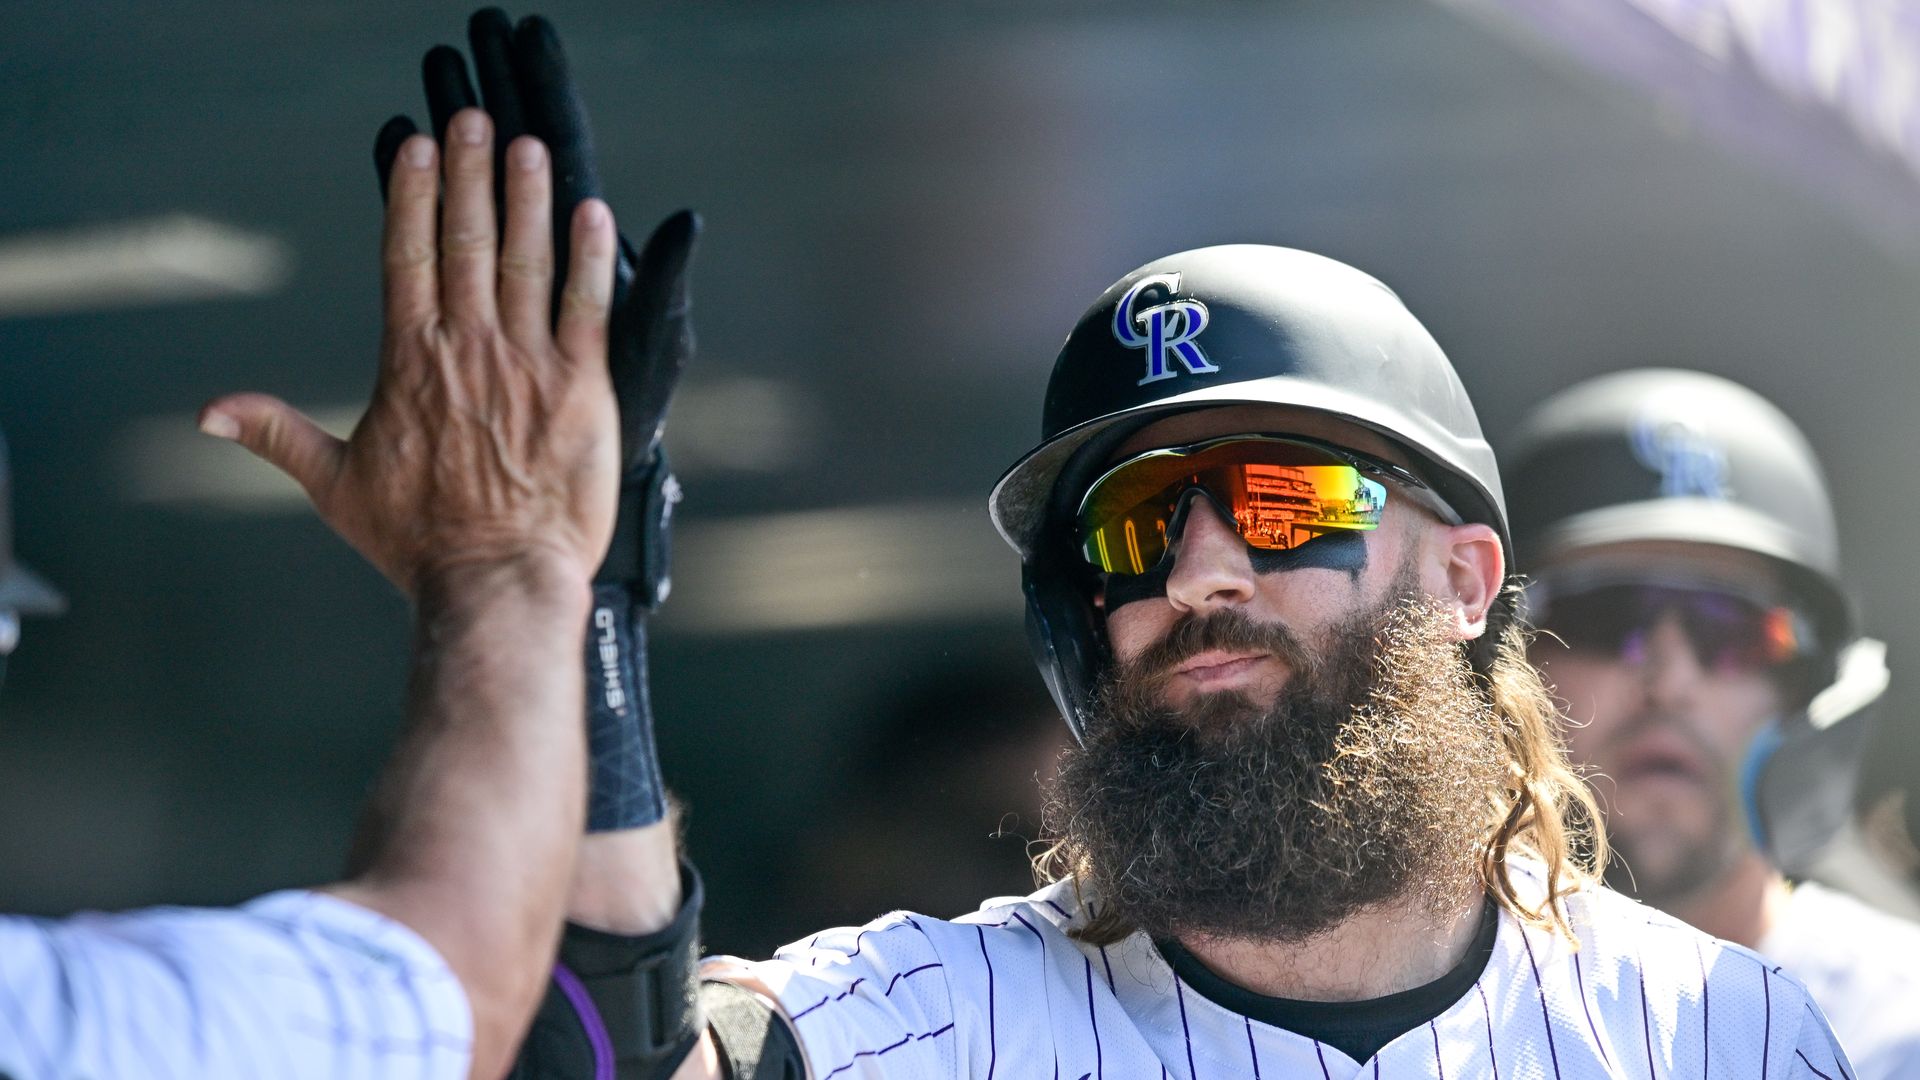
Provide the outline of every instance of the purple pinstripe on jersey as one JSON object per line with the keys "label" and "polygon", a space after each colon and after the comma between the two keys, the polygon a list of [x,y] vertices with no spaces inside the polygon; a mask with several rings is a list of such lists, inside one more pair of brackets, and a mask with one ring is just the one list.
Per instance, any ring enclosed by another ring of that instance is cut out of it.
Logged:
{"label": "purple pinstripe on jersey", "polygon": [[1584,977],[1577,949],[1573,954],[1574,968],[1578,993],[1594,1043],[1609,1071],[1613,1069],[1605,1042],[1600,1036],[1592,1016],[1587,994],[1584,988]]}
{"label": "purple pinstripe on jersey", "polygon": [[904,1035],[897,1041],[884,1047],[856,1052],[850,1060],[827,1073],[825,1077],[831,1077],[852,1068],[861,1057],[878,1057],[908,1044],[936,1037],[954,1030],[955,1024],[951,1022],[944,1027],[925,1033],[917,1035],[909,1033]]}
{"label": "purple pinstripe on jersey", "polygon": [[1711,1077],[1710,1062],[1710,1010],[1709,981],[1704,963],[1704,957],[1697,937],[1695,943],[1696,957],[1701,976],[1702,1001],[1703,1077]]}
{"label": "purple pinstripe on jersey", "polygon": [[[1016,911],[1011,916],[1032,933],[1040,945],[1042,953],[1042,959],[1043,971],[1045,966],[1046,943],[1044,938],[1038,930],[1025,918]],[[1056,1044],[1055,1049],[1054,1066],[1055,1080],[1058,1080],[1058,1048]]]}
{"label": "purple pinstripe on jersey", "polygon": [[1075,918],[1072,913],[1063,908],[1057,903],[1050,899],[1045,899],[1044,903],[1058,913],[1065,919],[1070,922]]}
{"label": "purple pinstripe on jersey", "polygon": [[1245,1024],[1251,1063],[1255,1080],[1260,1080],[1260,1074],[1259,1061],[1249,1018],[1242,1017]]}
{"label": "purple pinstripe on jersey", "polygon": [[[910,918],[888,926],[875,928],[871,927],[862,930],[856,935],[853,948],[845,954],[847,959],[852,959],[860,954],[864,939],[870,934],[884,933],[896,929],[909,926],[919,931],[919,928]],[[810,962],[810,966],[817,966],[821,957],[815,955]],[[818,940],[819,935],[815,936],[814,942]],[[810,941],[809,950],[814,946]]]}
{"label": "purple pinstripe on jersey", "polygon": [[1492,1069],[1493,1080],[1499,1080],[1499,1073],[1494,1042],[1494,1033],[1491,1019],[1490,1006],[1486,997],[1484,987],[1476,980],[1475,988],[1479,995],[1483,1005],[1483,1012],[1486,1022],[1488,1041],[1489,1058]]}
{"label": "purple pinstripe on jersey", "polygon": [[1017,921],[1036,937],[1036,940],[1040,942],[1044,958],[1045,947],[1045,943],[1044,939],[1038,930],[1025,918],[1016,911],[1011,914],[1010,918]]}
{"label": "purple pinstripe on jersey", "polygon": [[604,1020],[588,992],[576,975],[562,963],[556,962],[552,977],[584,1028],[593,1056],[593,1080],[613,1080],[615,1074],[612,1041]]}
{"label": "purple pinstripe on jersey", "polygon": [[1763,1041],[1762,1076],[1767,1075],[1770,1045],[1771,1009],[1770,986],[1770,975],[1764,961],[1756,959],[1762,977],[1764,1026],[1763,1031]]}
{"label": "purple pinstripe on jersey", "polygon": [[[830,993],[818,1001],[792,1014],[791,1019],[796,1021],[831,1003],[836,1003],[852,995],[862,983],[866,981],[864,977],[857,977],[845,990],[837,994]],[[942,968],[942,964],[938,962],[931,962],[903,972],[894,973],[882,995],[890,997],[900,980],[928,970]]]}
{"label": "purple pinstripe on jersey", "polygon": [[1445,1073],[1437,1027],[1433,1020],[1429,1020],[1429,1026],[1433,1039],[1435,1055],[1435,1066],[1437,1080],[1445,1080]]}
{"label": "purple pinstripe on jersey", "polygon": [[1179,1011],[1182,1023],[1183,1037],[1185,1042],[1187,1062],[1189,1067],[1189,1080],[1197,1080],[1193,1057],[1193,1049],[1191,1035],[1184,1003],[1184,994],[1182,982],[1175,976],[1174,983]]}
{"label": "purple pinstripe on jersey", "polygon": [[[1847,1071],[1845,1065],[1841,1063],[1837,1050],[1834,1054],[1833,1063],[1837,1071],[1841,1074],[1842,1080],[1855,1080]],[[1806,1010],[1820,1026],[1826,1027],[1824,1019],[1815,1010],[1812,1002],[1808,1000],[1805,1004]]]}
{"label": "purple pinstripe on jersey", "polygon": [[1315,1048],[1323,1074],[1323,1080],[1331,1080],[1331,1075],[1324,1057],[1324,1049],[1321,1043],[1315,1039]]}
{"label": "purple pinstripe on jersey", "polygon": [[791,1019],[795,1021],[805,1017],[818,1009],[831,1002],[841,1000],[855,992],[858,986],[865,981],[864,977],[857,977],[844,991],[837,995],[830,993],[817,1002],[792,1014]]}
{"label": "purple pinstripe on jersey", "polygon": [[1110,991],[1117,993],[1109,957],[1107,952],[1104,946],[1100,946],[1100,953],[1103,960],[1103,964]]}
{"label": "purple pinstripe on jersey", "polygon": [[986,966],[988,979],[990,1058],[987,1080],[992,1080],[997,1062],[997,1033],[995,1013],[995,994],[993,970],[984,937],[984,929],[976,926],[980,949]]}
{"label": "purple pinstripe on jersey", "polygon": [[1800,1058],[1807,1069],[1822,1080],[1834,1080],[1834,1078],[1823,1072],[1813,1065],[1805,1056],[1803,1052],[1796,1048],[1795,1052]]}
{"label": "purple pinstripe on jersey", "polygon": [[1651,1045],[1651,1022],[1647,994],[1643,955],[1636,947],[1635,968],[1638,979],[1643,1019],[1643,1035],[1645,1041],[1649,1078],[1656,1077],[1655,1060]]}
{"label": "purple pinstripe on jersey", "polygon": [[942,964],[938,962],[930,962],[904,972],[897,973],[891,978],[883,996],[890,996],[898,982],[902,979],[928,970],[942,968]]}
{"label": "purple pinstripe on jersey", "polygon": [[1103,1055],[1098,1028],[1096,1004],[1094,995],[1090,960],[1083,955],[1086,977],[1090,1024],[1096,1053],[1096,1080],[1104,1080]]}
{"label": "purple pinstripe on jersey", "polygon": [[1557,1050],[1553,1036],[1551,1019],[1544,984],[1541,978],[1529,938],[1523,926],[1521,933],[1521,939],[1527,950],[1531,968],[1539,994],[1544,1026],[1556,1079],[1561,1076],[1557,1058]]}

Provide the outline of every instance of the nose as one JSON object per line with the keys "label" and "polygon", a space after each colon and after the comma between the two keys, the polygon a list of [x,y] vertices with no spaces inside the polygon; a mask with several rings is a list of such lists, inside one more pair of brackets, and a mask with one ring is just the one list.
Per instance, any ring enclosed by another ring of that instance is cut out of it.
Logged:
{"label": "nose", "polygon": [[1249,602],[1255,596],[1256,580],[1245,542],[1208,498],[1193,497],[1171,554],[1173,565],[1167,580],[1167,597],[1174,607],[1184,613],[1204,613]]}
{"label": "nose", "polygon": [[1702,686],[1705,670],[1693,646],[1679,624],[1677,616],[1669,613],[1658,621],[1646,634],[1639,660],[1642,681],[1649,703],[1663,710],[1682,710],[1689,706]]}

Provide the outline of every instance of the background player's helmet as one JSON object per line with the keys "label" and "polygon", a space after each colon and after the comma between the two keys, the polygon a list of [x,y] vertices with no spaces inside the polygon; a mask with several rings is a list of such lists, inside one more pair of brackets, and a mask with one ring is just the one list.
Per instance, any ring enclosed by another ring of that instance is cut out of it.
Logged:
{"label": "background player's helmet", "polygon": [[0,661],[10,652],[18,636],[18,616],[23,615],[53,615],[65,610],[65,602],[59,593],[37,575],[15,561],[12,547],[10,474],[4,437],[0,437]]}
{"label": "background player's helmet", "polygon": [[[1055,700],[1078,738],[1098,677],[1110,659],[1102,619],[1091,601],[1099,579],[1077,551],[1068,527],[1080,496],[1113,451],[1143,425],[1176,413],[1217,406],[1274,403],[1322,412],[1372,430],[1402,449],[1416,472],[1466,521],[1488,524],[1510,545],[1498,471],[1469,399],[1440,347],[1391,290],[1370,276],[1328,258],[1276,246],[1230,245],[1179,253],[1141,266],[1110,287],[1077,323],[1058,355],[1045,398],[1041,443],[1001,477],[990,499],[995,526],[1022,557],[1030,646]],[[1503,599],[1473,654],[1484,665],[1506,613]]]}
{"label": "background player's helmet", "polygon": [[1858,637],[1857,615],[1840,581],[1837,528],[1823,473],[1807,439],[1785,414],[1754,392],[1718,376],[1676,369],[1645,369],[1610,374],[1569,388],[1540,405],[1522,424],[1506,457],[1514,500],[1513,524],[1519,570],[1527,573],[1584,550],[1626,541],[1677,541],[1717,545],[1762,555],[1771,561],[1814,624],[1821,690],[1804,710],[1767,730],[1750,751],[1743,781],[1755,836],[1785,869],[1802,871],[1849,815],[1871,707],[1887,686],[1883,644]]}

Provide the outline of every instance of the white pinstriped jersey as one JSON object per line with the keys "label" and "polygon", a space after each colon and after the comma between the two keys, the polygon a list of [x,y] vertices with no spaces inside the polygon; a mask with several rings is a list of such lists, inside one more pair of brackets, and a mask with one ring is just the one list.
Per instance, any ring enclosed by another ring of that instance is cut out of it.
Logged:
{"label": "white pinstriped jersey", "polygon": [[1582,891],[1568,902],[1581,947],[1501,914],[1492,957],[1474,987],[1432,1021],[1400,1036],[1362,1063],[1331,1046],[1228,1010],[1183,984],[1143,934],[1104,948],[1083,946],[1065,934],[1077,916],[1072,889],[1058,884],[1024,899],[1006,898],[952,922],[899,912],[859,928],[829,931],[753,964],[722,957],[708,961],[707,976],[755,982],[773,994],[797,1035],[815,1079],[1052,1077],[1076,1080],[1207,1080],[1227,1078],[1518,1080],[1602,1077],[1796,1077],[1852,1080],[1852,1071],[1820,1012],[1797,982],[1748,950],[1709,937],[1604,888]]}
{"label": "white pinstriped jersey", "polygon": [[412,930],[375,912],[325,894],[296,890],[270,894],[235,909],[158,908],[112,915],[86,914],[57,921],[0,916],[0,1075],[15,1080],[108,1080],[112,1078],[438,1080],[467,1076],[473,1024],[463,988],[437,952]]}
{"label": "white pinstriped jersey", "polygon": [[1852,897],[1810,882],[1795,887],[1781,916],[1757,948],[1760,953],[1800,979],[1827,1014],[1857,1070],[1857,1080],[1920,1080],[1920,924],[1886,914]]}

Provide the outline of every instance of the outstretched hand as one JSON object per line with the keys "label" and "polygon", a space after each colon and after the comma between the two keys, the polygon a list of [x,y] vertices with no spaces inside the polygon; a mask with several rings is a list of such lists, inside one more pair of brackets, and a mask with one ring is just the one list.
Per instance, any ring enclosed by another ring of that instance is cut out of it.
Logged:
{"label": "outstretched hand", "polygon": [[449,118],[443,195],[434,140],[414,134],[394,143],[383,246],[385,322],[378,379],[370,405],[348,440],[335,439],[298,410],[267,394],[243,393],[219,398],[202,408],[201,430],[237,441],[299,482],[324,521],[411,597],[425,575],[473,562],[507,562],[531,556],[557,557],[585,583],[601,563],[611,535],[620,473],[619,423],[607,365],[608,324],[617,242],[611,212],[598,198],[582,201],[571,211],[566,273],[556,302],[549,153],[535,137],[514,138],[504,153],[503,214],[496,214],[494,127],[485,112],[471,108]]}
{"label": "outstretched hand", "polygon": [[[670,515],[679,493],[661,454],[661,437],[667,406],[693,348],[687,273],[701,224],[696,214],[683,209],[660,222],[638,253],[622,235],[614,259],[608,362],[619,405],[621,440],[621,494],[615,538],[594,580],[623,586],[644,609],[659,604],[667,590]],[[568,259],[568,220],[576,204],[603,195],[591,127],[556,30],[537,14],[514,24],[500,8],[476,11],[467,24],[473,76],[459,51],[443,44],[428,51],[421,64],[430,124],[441,142],[450,119],[465,109],[483,106],[499,131],[499,146],[525,133],[540,139],[553,154],[553,230],[561,261]],[[397,150],[417,129],[407,116],[390,118],[375,138],[374,160],[385,191]]]}

